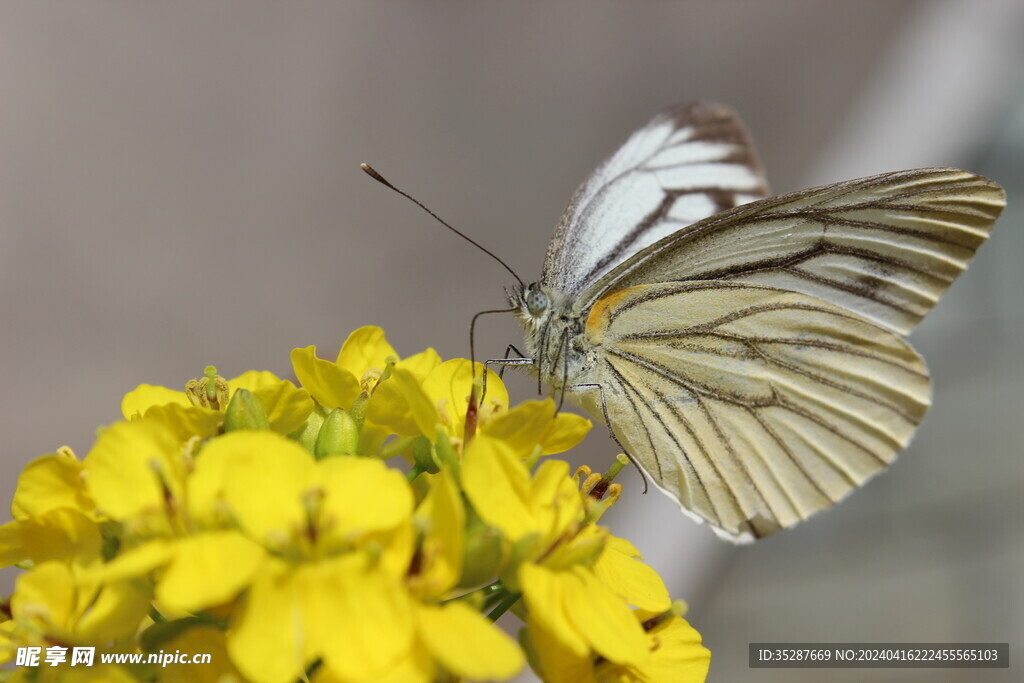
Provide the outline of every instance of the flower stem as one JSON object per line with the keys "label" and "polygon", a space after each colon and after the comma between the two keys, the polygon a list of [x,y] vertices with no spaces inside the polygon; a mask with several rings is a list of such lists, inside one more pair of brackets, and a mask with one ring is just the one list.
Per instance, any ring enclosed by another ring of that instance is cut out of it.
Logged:
{"label": "flower stem", "polygon": [[511,592],[506,595],[488,615],[488,619],[493,622],[497,621],[502,615],[518,601],[521,596],[521,594],[517,592]]}

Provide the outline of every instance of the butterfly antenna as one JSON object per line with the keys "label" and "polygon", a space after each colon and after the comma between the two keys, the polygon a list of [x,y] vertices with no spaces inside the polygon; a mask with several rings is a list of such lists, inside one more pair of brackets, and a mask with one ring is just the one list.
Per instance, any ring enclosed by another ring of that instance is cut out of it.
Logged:
{"label": "butterfly antenna", "polygon": [[361,163],[360,168],[372,178],[387,187],[413,202],[436,220],[460,237],[488,255],[501,265],[517,280],[521,287],[525,287],[525,283],[516,273],[513,269],[495,254],[448,223],[441,218],[421,202],[402,190],[393,185],[373,168],[365,163]]}

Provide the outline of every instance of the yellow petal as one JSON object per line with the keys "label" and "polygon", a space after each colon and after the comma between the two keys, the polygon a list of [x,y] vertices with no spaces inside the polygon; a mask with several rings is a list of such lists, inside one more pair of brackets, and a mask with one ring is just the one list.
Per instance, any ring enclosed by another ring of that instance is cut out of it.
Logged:
{"label": "yellow petal", "polygon": [[536,446],[540,444],[554,421],[555,404],[549,399],[543,400],[531,400],[523,402],[502,413],[498,414],[481,425],[481,431],[495,438],[501,439],[510,445],[520,456],[525,458],[531,454]]}
{"label": "yellow petal", "polygon": [[58,562],[46,562],[37,566],[31,571],[19,575],[16,581],[15,590],[10,599],[11,612],[15,619],[25,618],[31,616],[40,618],[46,623],[62,630],[70,628],[76,615],[77,597],[74,577],[70,568],[65,564]]}
{"label": "yellow petal", "polygon": [[522,652],[516,643],[483,615],[460,602],[451,602],[442,607],[418,606],[416,613],[420,636],[437,660],[452,674],[470,679],[505,680],[513,677],[523,668],[524,660]]}
{"label": "yellow petal", "polygon": [[483,435],[479,435],[466,447],[462,467],[462,483],[466,494],[481,519],[500,530],[513,542],[537,530],[537,522],[529,503],[531,491],[530,476],[523,462],[509,446],[502,441]]}
{"label": "yellow petal", "polygon": [[84,462],[89,492],[99,508],[114,519],[122,520],[149,514],[164,515],[166,501],[164,485],[175,499],[181,500],[182,466],[179,458],[180,440],[164,426],[156,422],[145,420],[117,423],[103,430]]}
{"label": "yellow petal", "polygon": [[425,378],[427,374],[442,362],[438,353],[432,348],[428,348],[421,352],[400,360],[396,365],[397,368],[401,368],[407,370],[421,379]]}
{"label": "yellow petal", "polygon": [[283,434],[289,433],[303,423],[313,408],[313,402],[306,390],[297,388],[292,382],[278,378],[273,372],[250,370],[229,381],[229,388],[232,394],[239,389],[245,389],[253,393],[261,401],[273,430]]}
{"label": "yellow petal", "polygon": [[586,436],[592,427],[592,423],[581,416],[565,412],[560,412],[549,427],[541,442],[543,455],[550,455],[567,451],[579,444]]}
{"label": "yellow petal", "polygon": [[274,432],[239,431],[226,434],[215,439],[205,446],[197,458],[194,472],[190,480],[190,506],[201,511],[215,507],[217,499],[223,499],[241,526],[257,543],[282,542],[306,525],[308,518],[304,497],[313,487],[315,466],[312,455],[299,445]]}
{"label": "yellow petal", "polygon": [[574,522],[582,521],[583,509],[580,493],[575,483],[569,476],[568,463],[556,460],[546,460],[537,468],[531,488],[529,502],[530,507],[535,511],[541,530],[545,531],[552,542],[565,531]]}
{"label": "yellow petal", "polygon": [[419,595],[440,598],[460,580],[465,542],[466,514],[461,494],[449,470],[441,470],[438,474],[430,477],[430,490],[416,511],[418,526],[424,529],[421,550],[422,560],[419,573],[409,578],[410,588]]}
{"label": "yellow petal", "polygon": [[545,555],[543,564],[550,569],[567,569],[577,565],[585,567],[592,567],[603,553],[607,540],[610,536],[610,532],[605,529],[594,524],[589,524],[584,526],[570,538],[559,543],[552,552]]}
{"label": "yellow petal", "polygon": [[[638,669],[644,680],[656,682],[703,683],[707,677],[711,656],[709,650],[702,646],[701,636],[685,619],[678,617],[655,629],[649,637],[656,639],[657,645],[653,650],[651,657]],[[643,613],[638,613],[638,617],[642,617]]]}
{"label": "yellow petal", "polygon": [[161,667],[159,680],[163,683],[232,683],[241,681],[241,674],[231,661],[226,646],[226,638],[224,632],[214,626],[198,626],[190,628],[180,635],[166,643],[163,648],[166,653],[180,652],[185,653],[201,653],[210,655],[210,663],[204,664],[182,663],[178,664],[172,663]]}
{"label": "yellow petal", "polygon": [[401,385],[394,382],[392,377],[379,383],[369,403],[367,417],[370,422],[387,427],[390,432],[403,436],[413,436],[421,433],[419,424],[411,408]]}
{"label": "yellow petal", "polygon": [[578,631],[591,645],[595,651],[610,661],[622,664],[636,665],[642,663],[649,655],[650,646],[646,634],[625,602],[597,580],[589,570],[577,567],[570,571],[557,573],[564,582],[564,605],[571,621]]}
{"label": "yellow petal", "polygon": [[593,568],[596,577],[603,583],[628,603],[638,608],[658,613],[665,611],[671,606],[671,598],[665,584],[655,570],[641,561],[640,555],[634,546],[625,539],[609,536],[604,549]]}
{"label": "yellow petal", "polygon": [[147,542],[140,546],[123,551],[119,555],[109,562],[84,573],[83,578],[88,581],[100,583],[107,583],[140,577],[145,575],[170,561],[174,551],[174,542],[162,539],[156,539]]}
{"label": "yellow petal", "polygon": [[271,372],[265,371],[250,370],[228,381],[230,394],[240,389],[245,389],[253,393],[257,392],[261,389],[274,386],[284,381]]}
{"label": "yellow petal", "polygon": [[[374,676],[373,683],[430,683],[435,680],[436,667],[433,659],[430,654],[422,644],[416,643],[405,657],[401,658],[385,671]],[[352,683],[353,679],[341,672],[332,670],[329,665],[323,664],[317,671],[311,679],[312,683]]]}
{"label": "yellow petal", "polygon": [[88,610],[76,625],[76,634],[82,642],[90,644],[118,640],[135,633],[150,607],[150,594],[134,581],[121,581],[103,586],[94,600],[92,600]]}
{"label": "yellow petal", "polygon": [[411,560],[416,552],[417,534],[411,520],[400,525],[394,529],[367,537],[361,546],[365,548],[370,547],[374,544],[383,548],[378,561],[378,567],[384,572],[396,577],[405,577],[409,569]]}
{"label": "yellow petal", "polygon": [[85,567],[101,560],[102,537],[95,522],[78,511],[70,508],[59,508],[22,522],[22,536],[27,557],[37,564],[50,560],[58,560],[75,564]]}
{"label": "yellow petal", "polygon": [[[391,377],[385,383],[390,385],[400,392],[408,407],[408,414],[412,417],[421,433],[433,442],[437,438],[435,428],[439,421],[437,411],[434,404],[424,390],[420,379],[411,371],[401,368],[396,368]],[[371,402],[371,406],[376,399]]]}
{"label": "yellow petal", "polygon": [[[595,658],[589,654],[579,655],[564,646],[559,639],[553,636],[541,626],[536,619],[529,617],[525,631],[527,645],[532,651],[531,664],[537,668],[537,672],[543,680],[549,683],[598,683],[595,668]],[[633,680],[623,676],[622,683]],[[609,683],[618,679],[608,678]]]}
{"label": "yellow petal", "polygon": [[397,359],[398,355],[394,348],[387,342],[384,331],[380,327],[374,326],[365,326],[357,329],[350,334],[342,346],[336,361],[338,366],[347,371],[359,380],[368,368],[377,368],[383,370],[386,364],[385,360],[389,355]]}
{"label": "yellow petal", "polygon": [[192,405],[184,392],[170,389],[162,386],[146,384],[141,384],[122,398],[121,407],[123,417],[127,420],[137,419],[145,415],[148,409],[157,405],[174,404],[187,407]]}
{"label": "yellow petal", "polygon": [[535,621],[567,650],[577,657],[584,657],[590,654],[590,644],[576,626],[566,609],[573,606],[567,599],[568,584],[577,584],[577,590],[572,593],[578,595],[580,580],[569,572],[555,572],[534,564],[524,563],[519,567],[519,580],[531,620]]}
{"label": "yellow petal", "polygon": [[178,440],[183,442],[194,436],[202,438],[208,438],[216,435],[225,415],[219,411],[204,407],[191,405],[185,406],[173,403],[161,405],[155,405],[148,409],[144,415],[147,420],[161,423],[173,432]]}
{"label": "yellow petal", "polygon": [[0,526],[0,569],[28,559],[28,553],[23,544],[23,521],[13,521]]}
{"label": "yellow petal", "polygon": [[236,530],[208,532],[180,539],[175,545],[172,561],[160,577],[156,587],[156,597],[158,601],[176,611],[193,612],[225,603],[234,598],[249,582],[266,555],[263,549]]}
{"label": "yellow petal", "polygon": [[341,407],[347,410],[360,392],[359,378],[336,364],[316,357],[316,346],[293,349],[290,356],[294,372],[302,387],[308,391],[319,404],[330,409]]}
{"label": "yellow petal", "polygon": [[353,456],[333,456],[317,462],[319,482],[325,495],[321,504],[321,519],[325,532],[345,539],[356,538],[375,531],[391,529],[411,517],[414,502],[412,492],[403,475],[397,470],[389,468],[378,460]]}
{"label": "yellow petal", "polygon": [[[443,410],[448,414],[444,424],[451,425],[450,434],[462,438],[465,428],[465,419],[472,387],[473,367],[468,359],[453,359],[440,364],[427,375],[422,384],[423,390],[436,410]],[[494,371],[487,370],[487,394],[481,405],[481,413],[492,412],[496,407],[502,409],[508,406],[508,392]],[[480,378],[485,368],[480,362],[475,365],[475,375]]]}
{"label": "yellow petal", "polygon": [[302,567],[294,568],[280,560],[271,559],[254,578],[239,617],[227,634],[228,650],[232,660],[248,679],[256,683],[292,683],[300,677],[314,656],[307,654],[308,644],[303,622],[303,605],[308,573]]}
{"label": "yellow petal", "polygon": [[309,643],[318,650],[328,668],[351,680],[373,680],[392,669],[408,656],[413,644],[414,633],[412,607],[406,592],[397,579],[372,566],[362,558],[350,554],[328,562],[319,563],[313,568],[315,580],[311,582],[306,611],[310,616],[308,630]]}
{"label": "yellow petal", "polygon": [[11,511],[13,519],[23,519],[41,515],[50,510],[60,508],[72,508],[87,514],[93,514],[95,505],[88,494],[82,474],[83,464],[72,456],[62,453],[55,453],[38,458],[27,465],[21,473],[11,506]]}

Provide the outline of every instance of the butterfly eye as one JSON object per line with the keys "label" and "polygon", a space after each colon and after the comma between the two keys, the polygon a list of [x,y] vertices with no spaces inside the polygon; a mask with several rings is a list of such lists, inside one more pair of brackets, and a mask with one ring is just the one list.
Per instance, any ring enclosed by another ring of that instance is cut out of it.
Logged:
{"label": "butterfly eye", "polygon": [[548,307],[549,303],[547,295],[543,291],[537,290],[530,290],[526,297],[526,302],[527,308],[531,315],[538,317],[543,314]]}

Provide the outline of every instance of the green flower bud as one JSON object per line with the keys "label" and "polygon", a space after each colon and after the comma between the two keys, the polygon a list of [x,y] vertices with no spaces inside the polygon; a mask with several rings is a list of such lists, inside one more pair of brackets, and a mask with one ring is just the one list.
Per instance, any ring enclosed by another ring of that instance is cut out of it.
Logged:
{"label": "green flower bud", "polygon": [[315,453],[315,445],[325,418],[324,410],[321,406],[317,405],[302,425],[287,435],[291,439],[297,442],[311,453]]}
{"label": "green flower bud", "polygon": [[363,390],[357,397],[350,407],[349,413],[354,422],[357,430],[361,430],[366,418],[370,396],[369,391]]}
{"label": "green flower bud", "polygon": [[340,408],[331,411],[326,417],[319,431],[314,450],[314,454],[317,459],[321,459],[330,455],[357,454],[359,441],[359,427],[350,414]]}
{"label": "green flower bud", "polygon": [[477,586],[491,579],[499,573],[504,560],[503,547],[501,533],[496,529],[487,525],[474,514],[470,514],[467,524],[462,572],[459,587],[468,588]]}
{"label": "green flower bud", "polygon": [[439,468],[433,457],[432,449],[432,445],[426,438],[421,436],[414,444],[413,449],[414,466],[420,472],[424,472],[434,474],[438,472]]}
{"label": "green flower bud", "polygon": [[270,427],[266,411],[262,403],[256,396],[246,389],[237,389],[231,399],[226,410],[224,421],[224,428],[225,432],[240,430],[269,430]]}

